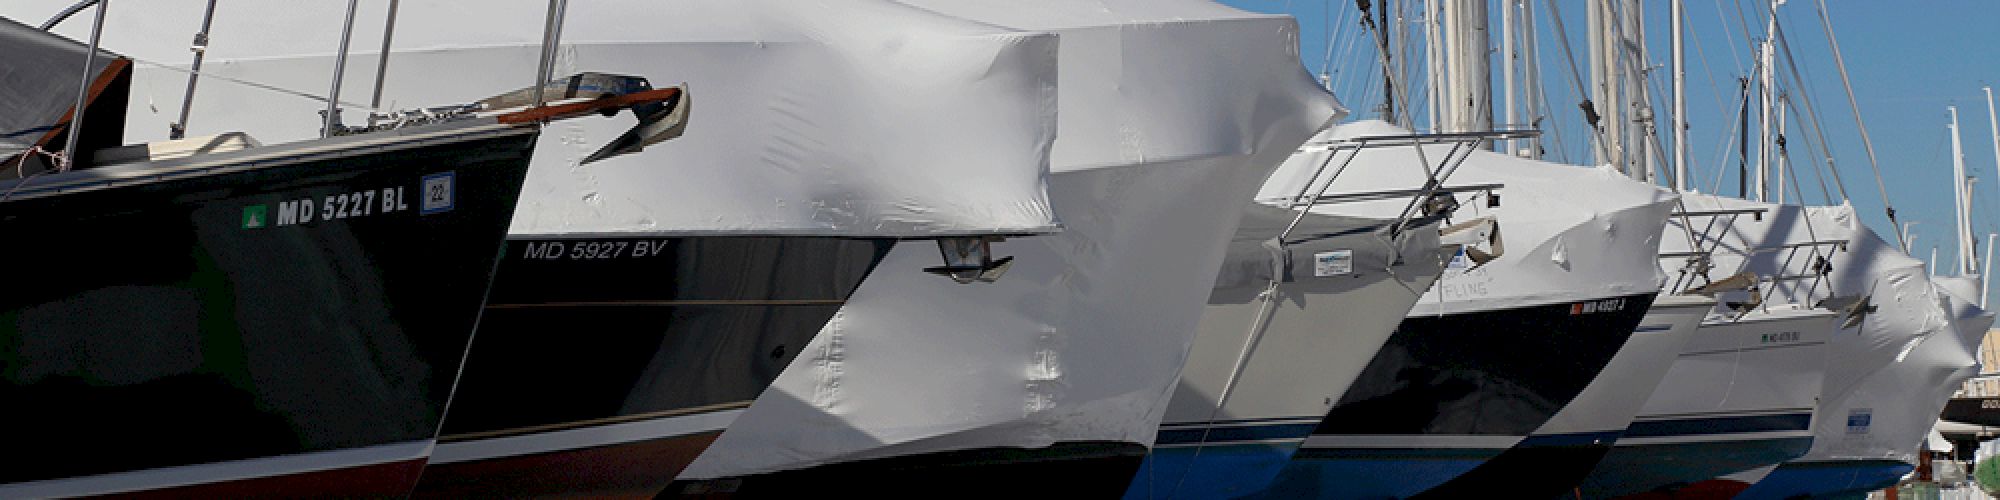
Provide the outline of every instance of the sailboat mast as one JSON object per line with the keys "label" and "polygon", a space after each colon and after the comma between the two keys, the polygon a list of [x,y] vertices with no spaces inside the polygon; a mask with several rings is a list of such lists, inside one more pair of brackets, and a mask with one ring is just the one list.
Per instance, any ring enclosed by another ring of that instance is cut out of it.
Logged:
{"label": "sailboat mast", "polygon": [[1787,179],[1789,167],[1788,156],[1784,150],[1784,135],[1787,131],[1786,114],[1783,104],[1787,101],[1788,97],[1781,93],[1776,97],[1781,106],[1775,111],[1776,119],[1776,135],[1774,144],[1777,150],[1774,155],[1776,164],[1775,177],[1776,190],[1773,194],[1774,202],[1781,205],[1785,203]]}
{"label": "sailboat mast", "polygon": [[1621,95],[1622,81],[1622,42],[1613,33],[1621,21],[1614,15],[1610,0],[1591,0],[1589,29],[1590,39],[1591,74],[1595,104],[1601,121],[1599,127],[1603,145],[1598,162],[1609,164],[1628,176],[1633,176],[1631,166],[1626,163],[1624,99]]}
{"label": "sailboat mast", "polygon": [[[1541,117],[1541,84],[1537,52],[1538,41],[1535,28],[1532,2],[1524,0],[1519,2],[1520,26],[1523,66],[1525,115],[1526,125],[1539,128]],[[1526,140],[1529,158],[1539,159],[1541,155],[1541,136],[1537,135]]]}
{"label": "sailboat mast", "polygon": [[1446,44],[1448,85],[1444,110],[1445,132],[1483,132],[1492,130],[1492,100],[1490,94],[1490,43],[1487,33],[1487,5],[1485,1],[1471,2],[1444,1],[1443,31]]}
{"label": "sailboat mast", "polygon": [[1958,118],[1955,106],[1947,106],[1950,117],[1949,129],[1951,133],[1953,172],[1953,189],[1955,206],[1956,224],[1954,231],[1958,244],[1959,270],[1962,277],[1976,272],[1975,266],[1972,262],[1971,236],[1967,210],[1967,194],[1965,190],[1965,173]]}
{"label": "sailboat mast", "polygon": [[[1509,128],[1515,128],[1520,123],[1516,105],[1516,69],[1515,19],[1516,15],[1515,4],[1520,0],[1507,0],[1502,3],[1502,26],[1501,31],[1504,113],[1503,123]],[[1515,152],[1514,139],[1506,139],[1498,142],[1496,146],[1501,152],[1511,155]]]}
{"label": "sailboat mast", "polygon": [[[1671,5],[1672,47],[1671,59],[1673,80],[1672,90],[1673,108],[1673,186],[1676,191],[1687,191],[1687,143],[1686,96],[1684,42],[1684,0],[1673,0]],[[1996,148],[2000,148],[2000,142],[1996,142]]]}
{"label": "sailboat mast", "polygon": [[1770,195],[1770,172],[1774,136],[1772,132],[1775,92],[1774,85],[1775,81],[1774,62],[1776,13],[1778,6],[1783,4],[1785,0],[1773,0],[1767,16],[1768,20],[1765,36],[1759,55],[1759,121],[1761,133],[1759,137],[1755,184],[1757,201],[1767,201]]}
{"label": "sailboat mast", "polygon": [[1445,57],[1443,53],[1443,36],[1439,24],[1443,0],[1426,0],[1424,18],[1426,32],[1425,42],[1427,54],[1429,101],[1430,128],[1434,132],[1445,131],[1441,114],[1444,108],[1442,104],[1447,98],[1445,88]]}
{"label": "sailboat mast", "polygon": [[[1382,118],[1390,124],[1397,124],[1397,119],[1395,94],[1398,90],[1395,84],[1396,78],[1395,52],[1389,49],[1389,33],[1390,27],[1388,14],[1393,0],[1383,2],[1376,10],[1377,17],[1376,32],[1379,47],[1384,51],[1383,78],[1383,92],[1384,96]],[[1363,12],[1363,17],[1368,14]]]}
{"label": "sailboat mast", "polygon": [[1988,244],[1986,248],[1985,259],[1983,262],[1983,272],[1981,278],[1981,285],[1980,306],[1982,309],[1987,307],[1990,286],[1992,273],[1993,261],[1993,250],[1996,237],[2000,237],[2000,234],[1989,233],[1987,240]]}
{"label": "sailboat mast", "polygon": [[1640,0],[1624,0],[1621,12],[1622,28],[1620,32],[1621,57],[1619,61],[1623,70],[1621,82],[1624,86],[1621,95],[1625,97],[1631,117],[1623,123],[1626,131],[1623,135],[1630,151],[1626,155],[1632,170],[1632,177],[1647,182],[1654,182],[1659,176],[1659,165],[1648,153],[1648,140],[1654,134],[1649,94],[1645,85],[1646,61],[1643,10]]}

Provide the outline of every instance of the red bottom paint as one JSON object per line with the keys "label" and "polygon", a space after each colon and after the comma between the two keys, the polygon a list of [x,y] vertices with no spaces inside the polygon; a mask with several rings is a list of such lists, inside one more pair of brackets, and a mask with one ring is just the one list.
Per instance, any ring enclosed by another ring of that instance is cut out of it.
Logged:
{"label": "red bottom paint", "polygon": [[1652,492],[1620,497],[1621,500],[1725,500],[1732,499],[1752,485],[1739,481],[1720,479],[1712,479],[1698,482],[1676,489],[1671,492]]}
{"label": "red bottom paint", "polygon": [[137,498],[378,498],[407,496],[424,470],[426,459],[409,460],[368,465],[202,484],[115,494],[120,497]]}
{"label": "red bottom paint", "polygon": [[487,498],[555,495],[616,498],[652,498],[662,491],[719,436],[719,431],[599,447],[447,464],[434,464],[424,470],[414,496],[432,498]]}

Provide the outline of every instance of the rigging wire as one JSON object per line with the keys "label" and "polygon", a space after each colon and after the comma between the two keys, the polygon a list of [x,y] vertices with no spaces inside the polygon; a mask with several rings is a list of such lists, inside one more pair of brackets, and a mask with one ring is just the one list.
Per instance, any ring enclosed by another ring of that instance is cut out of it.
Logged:
{"label": "rigging wire", "polygon": [[[1728,28],[1730,24],[1726,15],[1722,0],[1716,0],[1715,5],[1721,32],[1725,37],[1725,46],[1730,49],[1731,61],[1735,66],[1738,74],[1747,74],[1742,65],[1743,55],[1737,52],[1738,43]],[[1742,17],[1740,1],[1736,3],[1738,20]],[[1744,31],[1745,37],[1744,45],[1749,45],[1747,26]]]}
{"label": "rigging wire", "polygon": [[1802,106],[1805,112],[1802,116],[1806,118],[1806,123],[1814,134],[1819,138],[1819,143],[1825,151],[1826,159],[1824,166],[1832,177],[1843,202],[1848,201],[1849,196],[1839,173],[1832,153],[1827,146],[1824,133],[1819,124],[1820,119],[1816,112],[1811,94],[1801,90],[1807,87],[1807,80],[1800,73],[1799,66],[1790,49],[1782,24],[1776,24],[1777,28],[1775,33],[1777,44],[1782,50],[1785,64],[1792,78],[1793,94],[1799,98],[1786,101],[1787,106],[1795,107],[1794,114],[1799,114],[1796,108],[1802,104],[1794,101],[1803,101]]}
{"label": "rigging wire", "polygon": [[[127,56],[127,58],[137,63],[156,68],[206,78],[210,78],[272,92],[301,98],[323,103],[328,101],[327,97],[304,91],[295,90],[258,82],[220,75],[210,74],[205,71],[196,72],[192,70],[154,61]],[[339,102],[344,106],[372,110],[380,110],[364,104],[343,100]]]}
{"label": "rigging wire", "polygon": [[[1892,227],[1900,228],[1900,224],[1897,220],[1896,213],[1886,189],[1886,185],[1881,173],[1877,156],[1857,102],[1853,87],[1827,13],[1825,0],[1817,0],[1817,9],[1823,30],[1828,40],[1834,60],[1841,76],[1841,80],[1873,172],[1884,207],[1885,213]],[[1898,243],[1908,247],[1899,231],[1891,231],[1897,233]]]}
{"label": "rigging wire", "polygon": [[1583,95],[1585,87],[1574,59],[1573,52],[1567,37],[1567,30],[1564,25],[1554,0],[1546,0],[1549,15],[1558,36],[1558,44],[1564,55],[1567,65],[1568,73],[1572,78],[1573,91],[1583,97],[1579,103],[1586,117],[1586,121],[1600,158],[1610,158],[1597,115],[1592,102],[1587,95]]}
{"label": "rigging wire", "polygon": [[[1733,120],[1734,125],[1728,130],[1727,138],[1718,151],[1714,178],[1710,192],[1720,194],[1722,181],[1729,169],[1721,167],[1727,164],[1726,158],[1731,150],[1736,148],[1743,131],[1748,125],[1746,121],[1740,120]],[[1736,105],[1739,109],[1748,104],[1749,94],[1747,86],[1739,81],[1739,98]]]}

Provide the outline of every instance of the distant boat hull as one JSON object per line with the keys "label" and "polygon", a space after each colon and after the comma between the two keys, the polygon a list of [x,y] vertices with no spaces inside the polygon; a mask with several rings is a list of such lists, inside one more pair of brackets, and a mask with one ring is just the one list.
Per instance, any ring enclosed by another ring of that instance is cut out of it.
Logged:
{"label": "distant boat hull", "polygon": [[1795,461],[1780,465],[1762,480],[1751,486],[1738,497],[1748,500],[1802,498],[1818,498],[1844,494],[1858,494],[1892,487],[1906,474],[1914,469],[1914,465],[1898,460],[1827,460],[1823,461]]}
{"label": "distant boat hull", "polygon": [[1408,497],[1436,487],[1513,448],[1584,390],[1631,336],[1655,297],[1650,293],[1568,303],[1547,304],[1434,316],[1409,316],[1326,418],[1266,493],[1274,498],[1303,496]]}
{"label": "distant boat hull", "polygon": [[1580,492],[1587,498],[1610,498],[1679,488],[1740,471],[1776,464],[1804,455],[1811,448],[1814,403],[1823,379],[1826,340],[1833,334],[1836,314],[1823,310],[1799,309],[1754,313],[1739,320],[1712,319],[1701,327],[1642,411],[1595,470],[1583,481]]}
{"label": "distant boat hull", "polygon": [[0,249],[0,257],[43,269],[11,274],[0,304],[0,393],[10,450],[33,458],[0,470],[0,498],[150,493],[187,496],[338,495],[407,495],[423,466],[480,309],[536,138],[535,130],[515,127],[445,125],[224,153],[151,164],[117,165],[40,178],[0,204],[0,230],[21,244]]}

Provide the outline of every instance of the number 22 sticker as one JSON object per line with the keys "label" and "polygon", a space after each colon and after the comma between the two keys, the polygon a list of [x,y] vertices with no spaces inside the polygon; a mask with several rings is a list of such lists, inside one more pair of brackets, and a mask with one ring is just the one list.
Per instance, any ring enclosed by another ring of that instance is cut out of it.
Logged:
{"label": "number 22 sticker", "polygon": [[452,210],[455,205],[455,172],[444,172],[426,176],[422,178],[421,188],[422,198],[420,213],[426,215],[444,212]]}

